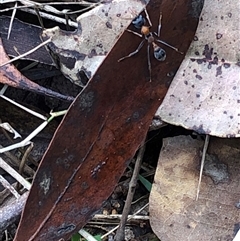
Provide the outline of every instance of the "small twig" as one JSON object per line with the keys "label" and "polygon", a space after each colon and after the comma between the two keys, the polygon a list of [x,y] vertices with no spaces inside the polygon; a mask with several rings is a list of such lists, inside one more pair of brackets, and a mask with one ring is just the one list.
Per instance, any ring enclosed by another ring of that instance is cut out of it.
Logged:
{"label": "small twig", "polygon": [[2,96],[4,94],[8,87],[8,85],[4,84],[4,85],[0,91],[0,96]]}
{"label": "small twig", "polygon": [[89,233],[83,229],[79,230],[78,233],[88,241],[97,241],[97,239],[96,239]]}
{"label": "small twig", "polygon": [[27,158],[29,155],[33,147],[33,143],[32,142],[25,152],[22,158],[19,168],[19,174],[21,175],[23,171],[24,166],[26,162]]}
{"label": "small twig", "polygon": [[206,135],[204,146],[202,155],[201,164],[199,179],[198,185],[197,189],[196,200],[198,200],[200,189],[200,188],[202,177],[203,170],[205,158],[207,150],[209,143],[210,136],[208,135]]}
{"label": "small twig", "polygon": [[[103,214],[95,214],[91,220],[101,220],[105,219],[110,220],[118,219],[118,220],[122,218],[122,215],[118,214],[105,215]],[[135,215],[134,220],[149,220],[149,216],[137,215]],[[131,216],[132,215],[128,215],[128,220]]]}
{"label": "small twig", "polygon": [[[132,215],[130,215],[130,217],[126,220],[129,221],[131,219],[143,210],[150,204],[148,203],[146,204],[136,212]],[[116,227],[111,230],[107,233],[101,236],[101,240],[102,240],[106,237],[112,233],[117,229],[118,229],[119,225],[116,226]]]}
{"label": "small twig", "polygon": [[[4,152],[4,155],[8,157],[9,159],[7,160],[10,160],[5,162],[9,163],[14,166],[18,167],[20,162],[20,160],[12,154],[9,152]],[[33,169],[26,165],[24,167],[24,172],[30,176],[34,176],[35,173]],[[1,146],[0,144],[0,148],[3,148],[2,144]]]}
{"label": "small twig", "polygon": [[14,18],[16,14],[16,9],[17,11],[16,6],[17,8],[17,3],[16,1],[15,6],[13,10],[10,22],[8,31],[7,40],[9,39],[11,33],[13,21],[14,21]]}
{"label": "small twig", "polygon": [[12,187],[14,186],[10,186],[12,185],[1,175],[0,176],[0,182],[3,186],[4,187],[10,191],[16,198],[19,198],[20,196],[17,191]]}
{"label": "small twig", "polygon": [[130,211],[131,205],[135,191],[138,179],[139,172],[141,167],[141,164],[143,157],[145,149],[145,144],[143,144],[139,150],[139,152],[136,161],[135,166],[131,180],[129,184],[129,189],[124,207],[122,217],[120,222],[119,227],[117,231],[114,239],[117,241],[121,241],[124,240],[125,234],[125,228],[127,220],[128,215]]}
{"label": "small twig", "polygon": [[[45,13],[41,11],[39,11],[39,15],[43,18],[51,20],[62,24],[66,24],[66,22],[65,18],[61,18],[56,16],[50,15],[52,14]],[[30,9],[26,8],[22,8],[24,9],[21,9],[21,11],[27,12],[32,14],[35,15],[36,15],[36,14],[35,10]],[[74,22],[70,20],[69,22],[69,26],[76,28],[78,28],[78,23],[76,22]]]}
{"label": "small twig", "polygon": [[30,190],[31,186],[31,184],[27,181],[20,175],[10,166],[0,157],[0,167],[10,174],[13,177],[19,182],[23,185],[22,186],[28,190]]}
{"label": "small twig", "polygon": [[46,119],[47,121],[47,117],[43,116],[43,115],[31,110],[31,109],[28,108],[16,102],[5,96],[0,94],[0,97],[6,100],[16,106],[24,110],[32,115],[33,115],[45,121]]}
{"label": "small twig", "polygon": [[8,227],[10,225],[16,221],[19,217],[21,213],[26,202],[27,196],[28,196],[28,192],[25,192],[21,197],[12,202],[10,205],[5,206],[2,208],[1,209],[1,216],[0,229],[0,233],[4,232]]}

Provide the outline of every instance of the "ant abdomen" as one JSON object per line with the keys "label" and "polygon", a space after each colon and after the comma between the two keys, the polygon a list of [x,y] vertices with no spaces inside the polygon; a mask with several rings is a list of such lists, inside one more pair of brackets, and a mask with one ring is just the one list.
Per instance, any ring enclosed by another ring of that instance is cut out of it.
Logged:
{"label": "ant abdomen", "polygon": [[135,28],[140,29],[143,27],[146,22],[146,20],[142,15],[138,15],[132,22],[132,24],[133,24]]}
{"label": "ant abdomen", "polygon": [[159,61],[164,61],[166,58],[166,54],[165,50],[158,46],[157,46],[155,47],[154,48],[154,57]]}

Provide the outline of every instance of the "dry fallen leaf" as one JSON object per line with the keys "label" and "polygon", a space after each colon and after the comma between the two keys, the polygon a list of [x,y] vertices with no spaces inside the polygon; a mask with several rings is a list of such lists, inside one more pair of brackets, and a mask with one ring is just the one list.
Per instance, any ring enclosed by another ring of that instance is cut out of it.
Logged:
{"label": "dry fallen leaf", "polygon": [[194,140],[188,136],[181,136],[177,137],[164,139],[162,150],[160,155],[154,183],[150,197],[150,216],[151,226],[157,236],[163,241],[180,241],[178,240],[190,241],[194,240],[199,241],[217,241],[222,240],[227,241],[231,241],[238,230],[240,226],[240,182],[240,148],[239,150],[240,139],[230,140],[216,138],[212,138],[210,142],[209,151],[210,155],[206,158],[205,164],[205,171],[202,180],[199,200],[195,201],[198,183],[200,157],[198,156],[199,150],[203,145],[203,141]]}
{"label": "dry fallen leaf", "polygon": [[157,112],[157,116],[160,116],[165,122],[182,126],[186,128],[195,130],[199,133],[204,133],[221,137],[240,137],[240,45],[240,17],[239,13],[240,7],[239,1],[235,0],[227,2],[223,0],[206,0],[194,41],[191,46],[162,104]]}
{"label": "dry fallen leaf", "polygon": [[88,78],[92,77],[105,57],[119,37],[127,27],[131,21],[144,7],[148,2],[148,0],[113,0],[95,7],[94,9],[81,15],[76,19],[79,24],[77,31],[71,32],[61,31],[59,27],[44,30],[42,35],[44,39],[47,38],[52,37],[52,42],[49,44],[49,48],[63,74],[73,82],[78,85],[83,86],[86,84],[81,81],[81,70],[85,73]]}
{"label": "dry fallen leaf", "polygon": [[[168,83],[174,77],[167,74],[177,70],[185,55],[178,54],[173,50],[166,47],[167,55],[166,60],[162,62],[155,60],[151,48],[152,74],[152,82],[149,81],[149,73],[147,57],[147,42],[137,55],[120,62],[118,60],[132,51],[139,45],[142,39],[126,31],[119,39],[93,77],[72,104],[59,127],[49,147],[42,160],[32,186],[15,239],[15,241],[29,240],[40,241],[50,240],[54,241],[63,238],[67,240],[71,235],[79,230],[108,197],[124,171],[128,162],[133,156],[145,137],[154,113],[165,95]],[[148,12],[153,24],[153,29],[157,32],[160,10],[163,14],[162,25],[162,39],[186,52],[194,35],[202,5],[194,5],[192,0],[176,1],[160,0],[151,0],[147,6]]]}
{"label": "dry fallen leaf", "polygon": [[14,65],[10,64],[8,64],[4,65],[7,62],[9,61],[9,58],[5,52],[3,47],[1,37],[0,39],[0,65],[4,64],[3,66],[0,67],[0,83],[8,85],[13,87],[30,91],[40,94],[49,96],[64,100],[70,101],[74,101],[74,97],[70,96],[66,96],[47,88],[41,86],[34,82],[30,80],[20,73]]}

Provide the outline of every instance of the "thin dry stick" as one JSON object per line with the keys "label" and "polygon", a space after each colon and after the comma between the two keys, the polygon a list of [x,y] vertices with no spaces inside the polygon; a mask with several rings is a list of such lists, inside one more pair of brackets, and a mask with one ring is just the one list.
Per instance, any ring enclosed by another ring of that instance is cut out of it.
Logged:
{"label": "thin dry stick", "polygon": [[10,191],[16,198],[19,198],[20,196],[17,191],[12,187],[14,186],[10,186],[12,185],[1,175],[0,176],[0,182],[3,186],[4,187]]}
{"label": "thin dry stick", "polygon": [[10,34],[12,29],[12,25],[14,20],[14,18],[16,14],[17,1],[15,4],[15,8],[13,10],[11,18],[9,27],[8,31],[7,40],[9,40]]}
{"label": "thin dry stick", "polygon": [[[134,217],[143,210],[150,204],[148,203],[146,204],[136,212],[132,215],[130,215],[130,217],[126,220],[128,221]],[[118,229],[119,225],[116,226],[116,227],[111,230],[107,233],[101,236],[101,240],[102,240],[106,237],[112,233],[117,229]]]}
{"label": "thin dry stick", "polygon": [[125,236],[125,228],[127,221],[128,215],[130,211],[131,205],[135,191],[138,179],[139,172],[141,167],[141,164],[143,157],[145,149],[145,144],[141,144],[143,145],[140,147],[138,155],[136,161],[135,166],[131,180],[129,184],[129,189],[123,211],[122,217],[120,222],[119,227],[116,233],[114,240],[116,241],[120,241],[124,240]]}
{"label": "thin dry stick", "polygon": [[30,190],[31,186],[31,184],[27,181],[20,175],[11,167],[0,157],[0,167],[10,174],[13,177],[19,182],[28,190]]}
{"label": "thin dry stick", "polygon": [[209,143],[210,136],[208,135],[206,135],[204,146],[202,155],[201,164],[200,173],[198,185],[196,197],[196,200],[198,200],[200,189],[200,188],[202,177],[203,170],[205,158],[207,150]]}

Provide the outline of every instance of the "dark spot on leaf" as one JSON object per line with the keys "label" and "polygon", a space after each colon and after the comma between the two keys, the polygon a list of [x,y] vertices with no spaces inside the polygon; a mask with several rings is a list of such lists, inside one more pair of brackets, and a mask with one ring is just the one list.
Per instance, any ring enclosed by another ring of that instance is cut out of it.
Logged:
{"label": "dark spot on leaf", "polygon": [[192,227],[189,225],[187,225],[187,228],[190,229]]}
{"label": "dark spot on leaf", "polygon": [[200,80],[202,80],[202,76],[198,75],[195,76],[195,77]]}
{"label": "dark spot on leaf", "polygon": [[174,71],[170,71],[172,72],[167,73],[168,78],[169,77],[173,77],[174,75]]}
{"label": "dark spot on leaf", "polygon": [[197,73],[197,70],[195,69],[194,68],[193,73]]}
{"label": "dark spot on leaf", "polygon": [[233,90],[236,90],[237,87],[235,86],[233,86]]}
{"label": "dark spot on leaf", "polygon": [[222,38],[223,34],[219,33],[216,34],[216,39],[218,40]]}
{"label": "dark spot on leaf", "polygon": [[240,100],[238,98],[237,103],[240,103]]}
{"label": "dark spot on leaf", "polygon": [[194,62],[196,61],[196,59],[190,58],[191,61]]}
{"label": "dark spot on leaf", "polygon": [[194,36],[194,41],[198,41],[198,37],[196,36]]}
{"label": "dark spot on leaf", "polygon": [[203,59],[198,59],[197,62],[198,64],[202,64],[204,62]]}
{"label": "dark spot on leaf", "polygon": [[96,50],[94,49],[92,49],[90,53],[88,55],[89,58],[91,58],[97,55]]}
{"label": "dark spot on leaf", "polygon": [[196,94],[196,97],[199,98],[200,96],[200,94]]}
{"label": "dark spot on leaf", "polygon": [[216,68],[216,77],[222,74],[222,66],[220,66]]}
{"label": "dark spot on leaf", "polygon": [[81,188],[84,190],[88,189],[89,187],[88,183],[84,181],[84,182],[81,183]]}
{"label": "dark spot on leaf", "polygon": [[121,15],[120,13],[115,15],[118,17],[122,16]]}
{"label": "dark spot on leaf", "polygon": [[232,65],[228,63],[225,63],[222,65],[226,68],[228,68]]}
{"label": "dark spot on leaf", "polygon": [[221,16],[221,20],[225,19],[223,18],[225,17]]}
{"label": "dark spot on leaf", "polygon": [[100,48],[104,47],[103,46],[101,42],[100,44],[95,45]]}
{"label": "dark spot on leaf", "polygon": [[134,120],[138,120],[140,116],[140,113],[137,111],[135,111],[132,116]]}
{"label": "dark spot on leaf", "polygon": [[222,112],[225,114],[227,114],[227,111]]}
{"label": "dark spot on leaf", "polygon": [[212,64],[216,64],[217,66],[218,62],[218,57],[216,55],[213,59]]}
{"label": "dark spot on leaf", "polygon": [[190,86],[193,88],[195,88],[195,85]]}
{"label": "dark spot on leaf", "polygon": [[210,69],[212,68],[212,64],[213,63],[209,62],[207,68]]}
{"label": "dark spot on leaf", "polygon": [[107,11],[105,14],[106,18],[108,15]]}
{"label": "dark spot on leaf", "polygon": [[217,99],[221,100],[223,98],[220,97]]}
{"label": "dark spot on leaf", "polygon": [[197,51],[196,50],[195,55],[199,56],[201,54]]}
{"label": "dark spot on leaf", "polygon": [[169,116],[172,116],[171,112],[170,114],[169,112]]}
{"label": "dark spot on leaf", "polygon": [[207,43],[204,47],[203,55],[207,58],[205,59],[211,60],[212,59],[213,49],[212,47],[211,49]]}
{"label": "dark spot on leaf", "polygon": [[185,80],[184,83],[186,85],[188,85],[188,81]]}
{"label": "dark spot on leaf", "polygon": [[210,99],[212,99],[212,96],[210,96]]}
{"label": "dark spot on leaf", "polygon": [[225,60],[223,57],[221,60],[224,64]]}
{"label": "dark spot on leaf", "polygon": [[202,124],[198,126],[194,125],[192,128],[192,129],[200,134],[210,134],[211,132],[212,131],[208,130],[205,131]]}
{"label": "dark spot on leaf", "polygon": [[233,116],[230,116],[230,119],[233,119]]}
{"label": "dark spot on leaf", "polygon": [[60,236],[61,234],[61,236],[65,234],[73,231],[76,227],[74,224],[62,224],[61,226],[57,231],[57,236]]}
{"label": "dark spot on leaf", "polygon": [[113,29],[112,28],[112,24],[110,22],[106,22],[106,24],[107,28]]}
{"label": "dark spot on leaf", "polygon": [[230,18],[232,17],[232,13],[230,11],[228,14],[229,19]]}

